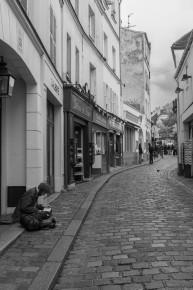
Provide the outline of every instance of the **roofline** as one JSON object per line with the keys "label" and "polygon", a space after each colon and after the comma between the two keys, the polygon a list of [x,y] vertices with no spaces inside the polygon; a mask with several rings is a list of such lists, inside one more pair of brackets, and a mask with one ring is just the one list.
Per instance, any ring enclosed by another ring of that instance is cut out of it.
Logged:
{"label": "roofline", "polygon": [[146,32],[142,31],[133,30],[127,27],[121,27],[122,29],[126,29],[130,31],[135,33],[139,33],[144,34],[148,45],[150,52],[151,50],[151,44],[148,39],[147,34]]}
{"label": "roofline", "polygon": [[185,60],[192,44],[193,40],[193,31],[192,29],[189,40],[188,41],[187,45],[184,51],[179,64],[177,68],[176,72],[174,76],[174,79],[177,79],[178,75],[179,74]]}

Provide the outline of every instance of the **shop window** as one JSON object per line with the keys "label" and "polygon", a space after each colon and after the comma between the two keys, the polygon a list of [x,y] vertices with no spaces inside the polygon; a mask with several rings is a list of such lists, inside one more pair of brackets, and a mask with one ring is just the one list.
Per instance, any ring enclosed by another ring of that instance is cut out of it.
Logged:
{"label": "shop window", "polygon": [[101,155],[101,133],[100,132],[96,132],[96,153],[97,155]]}
{"label": "shop window", "polygon": [[95,39],[95,15],[90,6],[89,7],[89,34],[90,38],[94,41]]}
{"label": "shop window", "polygon": [[56,64],[56,18],[54,14],[54,12],[52,6],[50,6],[50,55],[51,59],[54,64],[55,66]]}
{"label": "shop window", "polygon": [[100,132],[96,132],[96,138],[95,153],[97,155],[102,155],[106,154],[106,133]]}

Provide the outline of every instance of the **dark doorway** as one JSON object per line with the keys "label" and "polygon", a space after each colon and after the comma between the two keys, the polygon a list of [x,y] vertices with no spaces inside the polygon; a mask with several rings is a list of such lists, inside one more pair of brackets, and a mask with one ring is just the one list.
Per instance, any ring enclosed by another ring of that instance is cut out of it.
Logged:
{"label": "dark doorway", "polygon": [[110,167],[114,167],[115,163],[114,165],[114,135],[113,133],[109,133],[109,161]]}
{"label": "dark doorway", "polygon": [[52,188],[53,191],[54,189],[54,107],[48,100],[47,105],[47,182],[49,183]]}

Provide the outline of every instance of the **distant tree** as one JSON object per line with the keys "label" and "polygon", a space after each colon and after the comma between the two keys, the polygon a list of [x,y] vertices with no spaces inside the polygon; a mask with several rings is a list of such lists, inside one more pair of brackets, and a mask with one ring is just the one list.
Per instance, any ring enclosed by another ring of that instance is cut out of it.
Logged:
{"label": "distant tree", "polygon": [[176,114],[172,111],[170,111],[167,119],[163,120],[163,124],[167,127],[171,127],[177,123],[177,118]]}
{"label": "distant tree", "polygon": [[177,135],[177,118],[176,113],[173,112],[172,107],[173,109],[172,102],[170,105],[169,103],[164,106],[165,114],[167,111],[168,116],[167,119],[161,120],[158,123],[157,121],[157,126],[159,129],[159,134],[161,138],[171,138],[173,137],[175,139]]}

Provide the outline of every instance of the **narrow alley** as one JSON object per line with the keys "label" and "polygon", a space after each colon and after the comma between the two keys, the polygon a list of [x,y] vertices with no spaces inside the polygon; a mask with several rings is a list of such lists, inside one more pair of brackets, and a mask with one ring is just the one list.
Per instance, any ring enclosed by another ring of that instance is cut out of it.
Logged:
{"label": "narrow alley", "polygon": [[64,289],[117,290],[137,290],[162,289],[189,290],[193,288],[193,196],[177,184],[168,179],[168,173],[176,163],[176,157],[166,156],[152,165],[147,165],[123,172],[112,178],[97,195],[93,205],[82,227],[58,280],[54,290]]}

